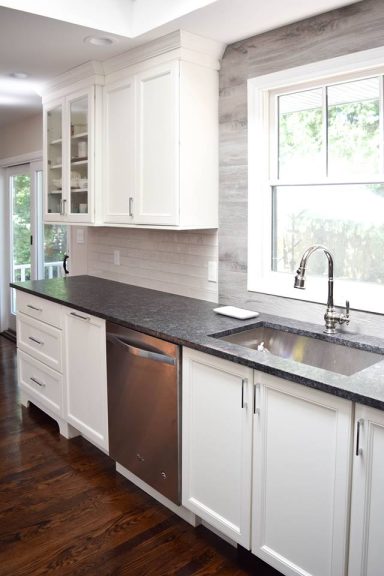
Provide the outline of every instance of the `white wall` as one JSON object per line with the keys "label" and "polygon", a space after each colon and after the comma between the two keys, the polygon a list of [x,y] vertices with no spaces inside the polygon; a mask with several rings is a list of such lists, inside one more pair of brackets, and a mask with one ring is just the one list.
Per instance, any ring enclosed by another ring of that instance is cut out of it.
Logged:
{"label": "white wall", "polygon": [[43,145],[42,140],[43,135],[42,120],[42,113],[24,119],[20,122],[9,124],[1,128],[0,133],[0,159],[8,158],[42,150]]}

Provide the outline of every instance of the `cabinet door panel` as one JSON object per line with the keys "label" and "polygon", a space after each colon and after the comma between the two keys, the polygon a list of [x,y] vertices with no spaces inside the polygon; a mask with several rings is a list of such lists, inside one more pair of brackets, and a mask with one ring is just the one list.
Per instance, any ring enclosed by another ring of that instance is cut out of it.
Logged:
{"label": "cabinet door panel", "polygon": [[135,219],[136,223],[167,225],[177,224],[179,215],[179,203],[178,199],[179,189],[179,93],[178,62],[156,67],[137,76],[137,104],[138,108],[137,147],[137,194],[135,200]]}
{"label": "cabinet door panel", "polygon": [[249,547],[250,527],[251,430],[252,420],[251,413],[252,371],[244,367],[206,355],[184,350],[183,367],[183,505],[204,519],[210,524],[243,546]]}
{"label": "cabinet door panel", "polygon": [[357,434],[355,438],[355,445],[353,465],[352,492],[351,525],[349,567],[348,576],[378,576],[384,574],[384,557],[383,553],[384,529],[384,412],[360,405],[356,405],[355,419],[359,424],[359,446],[356,446]]}
{"label": "cabinet door panel", "polygon": [[114,223],[129,223],[133,222],[132,205],[134,197],[134,190],[135,126],[135,86],[133,78],[105,87],[104,98],[105,146],[104,150],[105,170],[104,197],[104,221]]}
{"label": "cabinet door panel", "polygon": [[351,435],[351,402],[317,391],[263,374],[256,373],[257,382],[260,387],[259,413],[255,415],[253,500],[253,552],[286,575],[303,575],[339,576],[344,574],[347,534],[350,449]]}
{"label": "cabinet door panel", "polygon": [[106,378],[106,354],[105,321],[76,311],[68,310],[65,317],[66,379],[65,398],[66,416],[69,423],[96,444],[108,451],[107,383]]}

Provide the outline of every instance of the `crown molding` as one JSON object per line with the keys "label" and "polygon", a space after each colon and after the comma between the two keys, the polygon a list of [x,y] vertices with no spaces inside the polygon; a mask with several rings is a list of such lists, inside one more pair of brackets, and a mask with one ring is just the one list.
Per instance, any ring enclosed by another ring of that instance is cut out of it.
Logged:
{"label": "crown molding", "polygon": [[104,61],[103,65],[104,73],[107,75],[152,58],[168,53],[184,49],[184,53],[195,53],[195,59],[201,57],[202,64],[219,69],[219,63],[225,48],[225,44],[201,37],[191,33],[182,30],[178,30],[171,33],[131,49],[124,53]]}
{"label": "crown molding", "polygon": [[181,30],[171,33],[136,47],[103,62],[95,61],[89,61],[55,77],[41,86],[39,93],[43,98],[43,103],[55,97],[61,97],[70,86],[72,90],[75,86],[79,88],[91,83],[95,85],[104,85],[105,76],[122,70],[158,56],[169,54],[169,58],[177,58],[194,62],[209,68],[219,70],[221,59],[225,49],[225,44]]}
{"label": "crown molding", "polygon": [[48,95],[51,96],[53,92],[55,92],[88,78],[92,78],[92,84],[104,84],[104,72],[102,63],[97,61],[90,61],[73,68],[66,72],[57,76],[43,84],[39,92],[43,99]]}

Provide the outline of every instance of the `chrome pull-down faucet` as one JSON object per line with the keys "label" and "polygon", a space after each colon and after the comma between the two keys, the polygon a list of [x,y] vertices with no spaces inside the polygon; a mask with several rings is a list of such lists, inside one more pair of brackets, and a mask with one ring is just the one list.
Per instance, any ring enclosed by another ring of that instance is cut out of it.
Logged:
{"label": "chrome pull-down faucet", "polygon": [[336,324],[349,324],[350,319],[349,308],[349,301],[346,301],[346,310],[345,314],[339,314],[335,312],[333,298],[333,259],[332,255],[328,249],[321,245],[313,245],[305,251],[301,259],[300,264],[295,276],[294,287],[300,289],[305,289],[305,273],[308,259],[316,250],[322,250],[325,254],[328,260],[328,288],[327,307],[324,316],[325,324],[325,328],[324,332],[327,334],[336,334]]}

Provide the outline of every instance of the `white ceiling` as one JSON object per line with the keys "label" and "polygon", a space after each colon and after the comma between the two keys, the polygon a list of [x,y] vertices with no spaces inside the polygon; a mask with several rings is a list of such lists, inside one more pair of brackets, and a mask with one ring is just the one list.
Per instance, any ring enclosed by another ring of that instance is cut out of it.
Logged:
{"label": "white ceiling", "polygon": [[[360,0],[151,0],[54,0],[16,0],[0,2],[0,126],[20,120],[41,110],[41,99],[36,93],[36,85],[89,60],[105,60],[140,44],[178,29],[182,29],[229,44],[235,41],[320,13]],[[107,46],[94,46],[84,43],[85,36],[107,36],[115,39],[114,44]],[[17,80],[9,77],[12,72],[26,72],[30,77],[26,80]]]}

